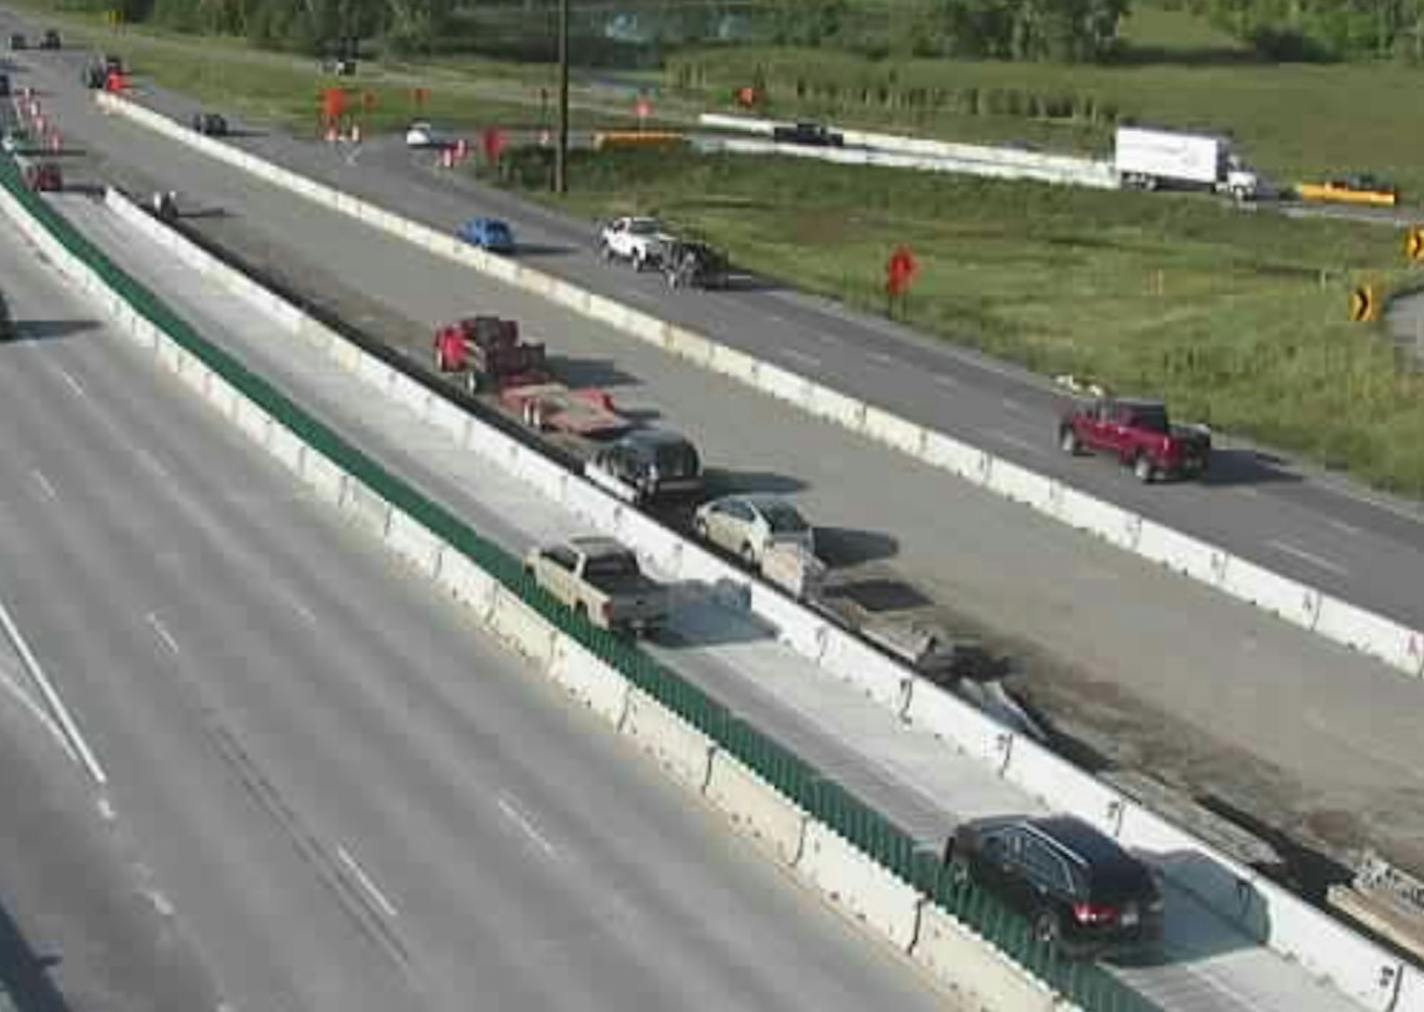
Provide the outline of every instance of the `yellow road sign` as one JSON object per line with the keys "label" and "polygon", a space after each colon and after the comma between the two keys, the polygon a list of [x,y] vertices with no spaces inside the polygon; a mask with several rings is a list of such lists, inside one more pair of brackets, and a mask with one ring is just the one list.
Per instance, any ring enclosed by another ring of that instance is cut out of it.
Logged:
{"label": "yellow road sign", "polygon": [[1424,226],[1416,225],[1406,229],[1404,247],[1407,258],[1414,261],[1424,261]]}
{"label": "yellow road sign", "polygon": [[1350,300],[1350,320],[1358,322],[1370,322],[1378,319],[1379,309],[1379,298],[1376,286],[1371,284],[1357,286],[1351,291]]}

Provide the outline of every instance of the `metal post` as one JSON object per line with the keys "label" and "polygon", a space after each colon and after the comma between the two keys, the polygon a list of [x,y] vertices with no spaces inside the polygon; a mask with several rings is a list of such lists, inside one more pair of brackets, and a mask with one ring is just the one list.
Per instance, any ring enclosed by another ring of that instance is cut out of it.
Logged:
{"label": "metal post", "polygon": [[554,191],[561,194],[567,192],[567,178],[569,94],[568,38],[569,30],[569,0],[559,0],[558,23],[558,125],[555,158]]}

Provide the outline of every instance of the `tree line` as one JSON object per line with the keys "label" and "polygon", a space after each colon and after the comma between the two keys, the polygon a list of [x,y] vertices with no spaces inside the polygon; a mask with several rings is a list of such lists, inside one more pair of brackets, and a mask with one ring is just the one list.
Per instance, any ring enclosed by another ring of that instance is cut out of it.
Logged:
{"label": "tree line", "polygon": [[[1102,59],[1112,51],[1128,0],[624,0],[571,0],[574,31],[592,42],[612,39],[614,23],[639,23],[638,45],[662,51],[711,41],[786,44],[849,49],[874,54],[1069,61]],[[331,49],[338,39],[361,38],[401,52],[451,51],[467,47],[488,52],[494,38],[506,42],[523,35],[531,42],[550,36],[555,0],[132,0],[119,0],[126,21],[154,23],[174,30],[247,37],[259,45],[320,53]],[[112,9],[112,0],[86,0],[97,9]]]}
{"label": "tree line", "polygon": [[1363,58],[1400,58],[1424,63],[1424,0],[1189,0],[1192,9],[1239,39],[1252,45],[1263,57],[1276,60],[1343,60]]}

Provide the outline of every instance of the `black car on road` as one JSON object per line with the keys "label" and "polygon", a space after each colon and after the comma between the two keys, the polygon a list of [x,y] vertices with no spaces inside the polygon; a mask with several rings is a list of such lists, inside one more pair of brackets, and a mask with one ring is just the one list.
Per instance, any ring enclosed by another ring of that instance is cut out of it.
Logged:
{"label": "black car on road", "polygon": [[1010,816],[971,820],[957,828],[950,855],[951,871],[988,891],[1029,919],[1036,940],[1057,945],[1062,952],[1075,956],[1109,956],[1148,953],[1161,938],[1164,904],[1153,872],[1111,838],[1077,817],[1057,815],[1046,817]]}
{"label": "black car on road", "polygon": [[196,132],[205,136],[225,136],[229,133],[228,125],[224,117],[219,114],[213,113],[198,112],[193,114],[191,120],[191,128]]}
{"label": "black car on road", "polygon": [[815,146],[842,147],[844,142],[843,135],[832,131],[823,124],[811,122],[798,122],[789,126],[774,126],[772,138],[775,142]]}
{"label": "black car on road", "polygon": [[644,429],[631,432],[599,451],[585,465],[586,476],[618,497],[639,504],[656,499],[693,495],[702,490],[701,462],[696,449],[686,438],[667,430]]}

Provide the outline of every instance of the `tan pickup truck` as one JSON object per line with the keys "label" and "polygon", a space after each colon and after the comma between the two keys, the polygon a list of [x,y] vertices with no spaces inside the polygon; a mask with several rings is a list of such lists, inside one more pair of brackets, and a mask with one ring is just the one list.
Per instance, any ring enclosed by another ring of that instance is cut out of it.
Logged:
{"label": "tan pickup truck", "polygon": [[565,605],[587,617],[594,625],[620,633],[650,634],[666,623],[669,610],[669,598],[666,589],[642,573],[635,554],[616,540],[599,536],[572,537],[568,542],[532,549],[525,558],[524,569],[540,586]]}

